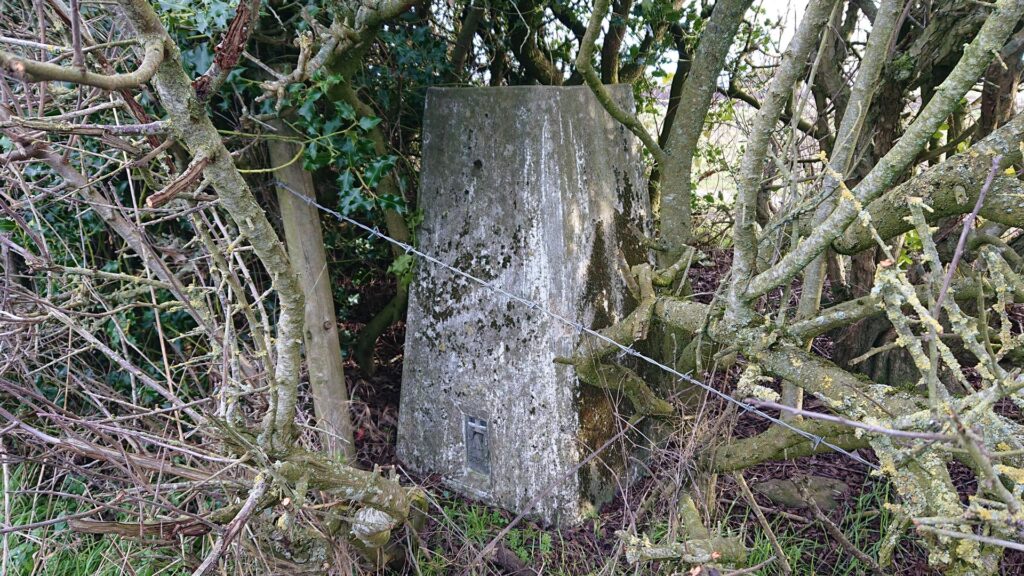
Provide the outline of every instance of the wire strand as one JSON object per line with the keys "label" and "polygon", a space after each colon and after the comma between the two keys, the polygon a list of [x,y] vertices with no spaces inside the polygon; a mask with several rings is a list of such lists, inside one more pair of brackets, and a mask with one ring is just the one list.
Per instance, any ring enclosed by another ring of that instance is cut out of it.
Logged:
{"label": "wire strand", "polygon": [[563,315],[546,308],[537,302],[510,292],[490,281],[486,281],[458,268],[448,264],[433,256],[421,251],[409,244],[393,238],[382,232],[378,228],[369,226],[318,203],[313,199],[297,192],[283,182],[275,181],[275,185],[290,192],[301,200],[338,220],[349,224],[402,249],[407,254],[411,254],[473,282],[488,290],[546,315],[568,326],[611,345],[628,355],[654,366],[684,382],[697,386],[747,412],[754,414],[791,431],[811,441],[814,449],[821,445],[831,449],[873,469],[879,467],[860,456],[829,442],[825,438],[800,429],[785,421],[770,415],[761,410],[686,374],[680,372],[664,364],[614,340]]}

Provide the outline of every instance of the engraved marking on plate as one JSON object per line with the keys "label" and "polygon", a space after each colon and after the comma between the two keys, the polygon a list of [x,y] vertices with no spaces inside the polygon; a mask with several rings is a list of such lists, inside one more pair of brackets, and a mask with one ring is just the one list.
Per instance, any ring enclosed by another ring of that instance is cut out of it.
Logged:
{"label": "engraved marking on plate", "polygon": [[484,419],[466,415],[464,426],[464,438],[466,449],[466,463],[470,470],[489,476],[490,472],[490,461],[488,427],[488,422]]}

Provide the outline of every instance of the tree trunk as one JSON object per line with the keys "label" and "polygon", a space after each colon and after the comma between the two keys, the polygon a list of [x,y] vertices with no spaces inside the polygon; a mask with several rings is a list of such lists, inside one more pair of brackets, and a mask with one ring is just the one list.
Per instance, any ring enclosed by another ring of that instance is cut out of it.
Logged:
{"label": "tree trunk", "polygon": [[661,234],[668,247],[662,266],[669,266],[692,239],[692,222],[690,192],[692,162],[707,113],[716,88],[716,80],[725,62],[726,56],[745,13],[751,4],[751,0],[723,0],[716,4],[694,56],[694,62],[683,85],[675,120],[666,141],[666,166],[660,166],[663,185],[660,207]]}
{"label": "tree trunk", "polygon": [[[278,198],[288,252],[301,287],[306,296],[304,315],[305,325],[304,334],[305,354],[316,417],[324,438],[325,447],[332,453],[344,456],[347,462],[352,462],[356,456],[349,413],[349,405],[336,318],[319,217],[317,209],[295,194],[315,200],[315,191],[312,175],[304,169],[299,161],[291,162],[300,149],[297,143],[284,140],[270,140],[268,144],[272,166],[282,166],[274,172],[278,180]],[[289,131],[283,123],[278,123],[279,134],[285,134]]]}

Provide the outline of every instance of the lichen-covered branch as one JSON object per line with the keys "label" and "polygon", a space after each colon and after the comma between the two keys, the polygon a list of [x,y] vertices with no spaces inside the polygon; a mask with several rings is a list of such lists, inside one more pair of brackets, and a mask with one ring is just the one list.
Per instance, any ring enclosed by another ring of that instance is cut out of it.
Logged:
{"label": "lichen-covered branch", "polygon": [[[759,435],[732,441],[718,448],[713,455],[713,467],[720,472],[731,472],[751,467],[761,463],[770,461],[794,459],[815,454],[830,453],[832,449],[790,429],[779,426],[774,426]],[[852,429],[841,424],[819,420],[809,420],[792,423],[795,427],[811,435],[822,438],[831,444],[847,450],[869,447],[867,435],[859,435]]]}
{"label": "lichen-covered branch", "polygon": [[749,307],[748,284],[756,269],[758,251],[756,231],[757,199],[772,132],[789,99],[793,87],[805,70],[810,53],[818,44],[818,40],[836,4],[835,0],[811,0],[806,9],[802,20],[772,80],[753,125],[741,163],[737,184],[736,219],[733,230],[734,256],[731,282],[728,298],[728,312],[734,325],[738,328],[749,324],[752,319],[752,312]]}
{"label": "lichen-covered branch", "polygon": [[[814,228],[810,235],[772,267],[762,272],[745,284],[743,293],[734,295],[736,299],[752,300],[789,281],[832,243],[858,215],[863,204],[872,201],[887,189],[911,164],[940,125],[959,104],[960,100],[982,75],[996,53],[1000,50],[1024,12],[1024,0],[999,0],[974,39],[964,50],[963,56],[895,145],[856,186],[850,194],[844,196],[826,220]],[[759,164],[752,170],[748,166],[741,181],[737,245],[738,263],[748,274],[754,261],[749,254],[754,248],[754,238],[750,222],[756,201],[756,190],[750,191],[759,181]]]}
{"label": "lichen-covered branch", "polygon": [[621,531],[617,535],[625,546],[627,561],[634,564],[668,560],[677,560],[687,564],[701,565],[710,563],[721,564],[743,564],[746,560],[748,552],[740,538],[717,537],[706,539],[690,539],[683,542],[672,542],[660,544],[654,544],[645,537],[633,536]]}
{"label": "lichen-covered branch", "polygon": [[603,363],[604,358],[620,350],[619,346],[628,346],[647,337],[657,300],[652,281],[653,274],[649,265],[644,264],[634,267],[640,287],[641,302],[634,311],[621,321],[598,332],[607,340],[587,334],[582,335],[573,357],[568,359],[557,359],[557,361],[573,365],[580,380],[592,386],[610,390],[621,390],[628,398],[637,414],[665,416],[673,412],[672,405],[657,396],[642,378],[629,368],[613,363]]}
{"label": "lichen-covered branch", "polygon": [[270,406],[265,419],[264,442],[269,450],[278,452],[290,449],[295,436],[294,423],[301,358],[300,349],[302,338],[304,297],[281,241],[235,165],[231,155],[197,97],[177,55],[177,48],[167,35],[157,15],[145,0],[119,0],[129,20],[140,34],[161,38],[172,57],[163,59],[153,78],[156,89],[177,138],[194,157],[210,158],[203,175],[218,194],[221,203],[250,244],[271,278],[278,300],[277,333],[275,343],[276,356],[270,394]]}
{"label": "lichen-covered branch", "polygon": [[[824,219],[835,206],[835,195],[848,171],[870,109],[877,83],[888,53],[897,19],[901,11],[902,0],[883,0],[869,38],[862,65],[859,71],[844,112],[823,182],[822,200],[814,214],[814,222]],[[819,311],[822,291],[825,283],[827,254],[822,252],[804,269],[802,288],[796,311],[796,320],[804,320],[815,316]],[[783,403],[798,408],[802,405],[802,389],[785,381],[782,392]]]}
{"label": "lichen-covered branch", "polygon": [[[884,241],[911,229],[913,225],[907,219],[910,213],[906,198],[918,197],[933,209],[926,216],[930,223],[945,217],[970,212],[976,201],[983,182],[990,169],[992,157],[1001,156],[1000,167],[1005,168],[1021,160],[1020,144],[1024,139],[1024,114],[1018,114],[1009,122],[969,148],[906,182],[889,190],[865,206],[872,225]],[[1024,188],[1016,178],[1004,175],[996,178],[979,214],[986,219],[1012,226],[1024,226],[1024,208],[1021,201]],[[862,221],[855,221],[832,245],[835,250],[844,254],[855,254],[874,244],[870,229]]]}
{"label": "lichen-covered branch", "polygon": [[[355,461],[356,454],[349,411],[350,406],[344,371],[337,321],[319,213],[307,200],[315,201],[315,188],[313,175],[297,163],[288,163],[302,148],[298,143],[282,140],[268,142],[271,164],[283,167],[276,170],[280,211],[288,253],[298,277],[299,284],[305,296],[304,329],[304,352],[315,413],[322,430],[323,446],[332,453],[343,457],[350,463]],[[277,121],[276,125],[281,135],[288,135],[292,132],[283,122]]]}
{"label": "lichen-covered branch", "polygon": [[601,104],[610,114],[614,118],[637,136],[655,159],[658,166],[664,166],[665,160],[664,152],[656,140],[646,129],[635,115],[625,110],[616,103],[594,68],[593,61],[596,40],[601,28],[602,23],[608,11],[610,0],[597,0],[596,2],[576,59],[576,68]]}
{"label": "lichen-covered branch", "polygon": [[591,386],[612,391],[620,391],[625,395],[632,405],[635,413],[639,415],[662,416],[671,415],[674,411],[672,404],[657,396],[642,378],[630,369],[615,363],[602,363],[596,360],[578,360],[574,362],[575,371],[580,380]]}
{"label": "lichen-covered branch", "polygon": [[665,240],[667,251],[670,255],[681,253],[684,246],[692,241],[692,223],[690,191],[692,176],[691,172],[699,138],[704,128],[704,120],[717,87],[717,80],[744,15],[753,0],[721,0],[716,3],[693,56],[693,60],[681,90],[678,107],[665,145],[663,162],[659,163],[662,181],[661,204],[661,237]]}
{"label": "lichen-covered branch", "polygon": [[90,72],[84,68],[62,66],[23,58],[0,50],[0,71],[16,79],[29,82],[61,81],[97,87],[110,91],[138,87],[150,80],[165,57],[165,45],[163,36],[144,35],[142,41],[144,52],[143,60],[135,71],[121,74],[101,74]]}

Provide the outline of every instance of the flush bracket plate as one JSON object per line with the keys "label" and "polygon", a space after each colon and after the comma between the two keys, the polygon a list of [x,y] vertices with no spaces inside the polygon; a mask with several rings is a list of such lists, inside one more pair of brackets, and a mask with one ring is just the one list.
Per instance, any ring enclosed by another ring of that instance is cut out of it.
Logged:
{"label": "flush bracket plate", "polygon": [[466,465],[469,470],[486,476],[490,476],[489,423],[486,419],[465,415],[464,426],[464,442],[466,450]]}

